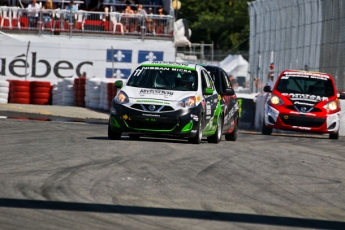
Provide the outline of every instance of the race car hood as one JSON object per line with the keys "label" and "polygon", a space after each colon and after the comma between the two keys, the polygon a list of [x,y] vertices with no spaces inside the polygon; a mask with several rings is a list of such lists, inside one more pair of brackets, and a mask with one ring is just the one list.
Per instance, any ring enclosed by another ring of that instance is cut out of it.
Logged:
{"label": "race car hood", "polygon": [[163,89],[155,89],[141,88],[125,86],[120,90],[122,90],[127,94],[129,98],[140,99],[151,99],[160,100],[175,101],[179,101],[187,97],[192,96],[196,96],[197,92],[193,91],[179,91]]}
{"label": "race car hood", "polygon": [[282,97],[286,98],[288,100],[293,104],[295,105],[306,106],[314,106],[319,103],[322,102],[326,102],[330,101],[331,98],[324,96],[315,95],[311,94],[306,94],[288,93],[281,93]]}

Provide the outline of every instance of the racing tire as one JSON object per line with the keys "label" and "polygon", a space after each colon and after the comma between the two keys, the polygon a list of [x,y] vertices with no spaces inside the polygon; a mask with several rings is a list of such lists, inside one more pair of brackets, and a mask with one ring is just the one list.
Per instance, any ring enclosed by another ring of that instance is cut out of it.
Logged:
{"label": "racing tire", "polygon": [[272,128],[268,127],[265,125],[265,121],[263,121],[262,126],[262,134],[265,135],[271,135],[273,130]]}
{"label": "racing tire", "polygon": [[139,140],[140,139],[140,135],[138,134],[128,134],[129,138],[133,140]]}
{"label": "racing tire", "polygon": [[233,132],[230,134],[226,134],[225,137],[226,141],[236,141],[238,137],[238,122],[237,122],[235,127],[234,128]]}
{"label": "racing tire", "polygon": [[329,134],[329,139],[337,139],[335,140],[339,139],[339,132],[335,132],[337,133],[333,133]]}
{"label": "racing tire", "polygon": [[199,119],[200,120],[198,130],[195,136],[190,138],[188,138],[188,141],[191,143],[196,144],[200,144],[202,139],[202,114],[201,116],[200,114]]}
{"label": "racing tire", "polygon": [[108,138],[111,140],[119,140],[121,137],[122,133],[114,132],[111,130],[110,124],[108,124]]}
{"label": "racing tire", "polygon": [[214,135],[207,137],[208,143],[219,143],[221,141],[222,135],[222,119],[220,116],[218,119],[217,129]]}

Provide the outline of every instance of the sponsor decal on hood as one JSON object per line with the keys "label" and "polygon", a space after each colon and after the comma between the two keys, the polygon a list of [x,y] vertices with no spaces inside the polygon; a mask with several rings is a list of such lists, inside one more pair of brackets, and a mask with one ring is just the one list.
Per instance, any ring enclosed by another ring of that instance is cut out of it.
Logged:
{"label": "sponsor decal on hood", "polygon": [[287,97],[288,98],[293,101],[305,101],[314,102],[327,101],[329,100],[328,97],[315,95],[308,94],[290,93],[282,93],[282,95]]}
{"label": "sponsor decal on hood", "polygon": [[[179,101],[187,97],[194,96],[196,96],[197,92],[191,91],[178,91],[163,89],[156,89],[140,88],[128,86],[124,86],[121,90],[125,92],[127,94],[129,98],[135,98],[139,100],[152,100],[173,101]],[[151,103],[153,102],[148,102]]]}

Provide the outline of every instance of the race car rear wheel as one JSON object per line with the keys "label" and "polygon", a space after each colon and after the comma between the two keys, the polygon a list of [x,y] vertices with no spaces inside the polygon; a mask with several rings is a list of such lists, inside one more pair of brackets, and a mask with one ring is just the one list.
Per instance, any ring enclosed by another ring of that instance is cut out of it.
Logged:
{"label": "race car rear wheel", "polygon": [[188,138],[188,140],[190,143],[199,144],[201,143],[202,137],[202,115],[200,115],[199,118],[200,122],[199,120],[199,127],[197,132],[195,136],[190,138]]}
{"label": "race car rear wheel", "polygon": [[329,134],[329,139],[339,139],[339,132],[335,132],[337,133],[333,133]]}
{"label": "race car rear wheel", "polygon": [[265,125],[265,121],[263,119],[262,128],[262,134],[265,135],[271,135],[273,130],[272,128],[268,127]]}
{"label": "race car rear wheel", "polygon": [[119,140],[121,137],[122,133],[115,132],[111,130],[110,124],[108,124],[108,138],[112,140]]}
{"label": "race car rear wheel", "polygon": [[221,141],[222,135],[222,117],[219,117],[218,120],[217,129],[214,135],[207,137],[208,142],[211,143],[219,143]]}
{"label": "race car rear wheel", "polygon": [[234,128],[233,132],[231,134],[227,134],[225,135],[225,139],[228,141],[236,141],[238,136],[238,122],[237,122],[235,127]]}

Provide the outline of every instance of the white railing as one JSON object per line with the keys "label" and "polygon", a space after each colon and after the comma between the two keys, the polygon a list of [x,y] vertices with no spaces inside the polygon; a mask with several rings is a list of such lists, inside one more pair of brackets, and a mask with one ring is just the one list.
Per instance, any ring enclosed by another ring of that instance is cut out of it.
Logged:
{"label": "white railing", "polygon": [[40,34],[50,32],[53,34],[57,34],[60,32],[67,32],[71,35],[81,34],[79,33],[90,34],[95,33],[99,34],[120,35],[131,35],[144,37],[151,36],[166,38],[173,38],[174,20],[173,16],[167,15],[163,16],[155,15],[148,16],[145,18],[141,15],[132,15],[115,12],[96,12],[79,10],[75,12],[61,9],[49,10],[41,10],[37,12],[33,12],[28,10],[17,7],[8,7],[0,6],[0,30],[4,31],[9,30],[13,31],[18,30],[26,30],[39,33]]}

